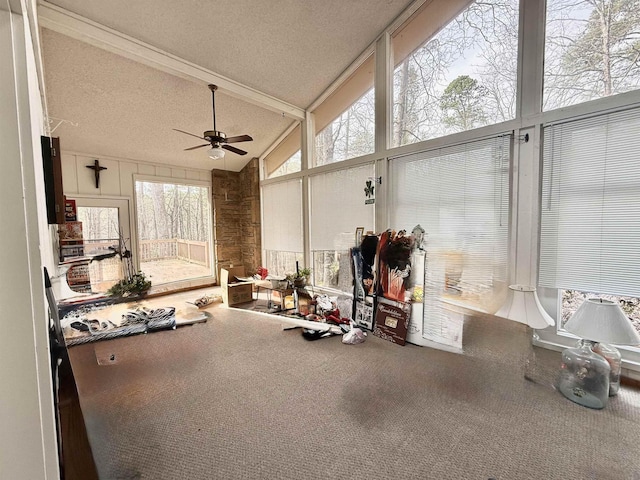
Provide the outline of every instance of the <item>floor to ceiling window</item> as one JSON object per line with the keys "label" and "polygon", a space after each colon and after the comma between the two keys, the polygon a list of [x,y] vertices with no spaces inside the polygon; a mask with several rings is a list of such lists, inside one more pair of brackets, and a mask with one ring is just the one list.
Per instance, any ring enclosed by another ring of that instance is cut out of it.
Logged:
{"label": "floor to ceiling window", "polygon": [[543,184],[541,204],[542,217],[540,267],[540,285],[556,291],[560,299],[558,330],[562,333],[562,327],[587,296],[599,296],[619,302],[635,327],[640,333],[640,288],[639,281],[640,261],[637,252],[640,235],[640,165],[637,154],[640,143],[636,139],[640,124],[640,109],[629,110],[551,125],[544,129]]}
{"label": "floor to ceiling window", "polygon": [[[487,0],[433,0],[406,12],[365,52],[310,110],[313,128],[303,131],[316,157],[287,178],[300,181],[305,258],[313,267],[314,284],[347,292],[352,288],[344,253],[353,243],[353,228],[411,230],[418,224],[426,231],[425,279],[432,279],[423,296],[424,316],[437,317],[436,304],[494,313],[509,284],[535,285],[543,308],[557,320],[557,327],[536,329],[533,343],[556,349],[576,342],[561,326],[588,294],[617,300],[637,328],[639,324],[640,301],[634,252],[638,250],[636,177],[638,114],[634,111],[640,103],[640,65],[637,45],[640,26],[640,9],[636,0]],[[375,147],[343,155],[340,134],[352,132],[350,121],[359,121],[358,113],[375,106],[369,114]],[[640,371],[640,350],[628,349],[622,354],[625,369]],[[376,191],[374,205],[360,204],[367,180]],[[366,98],[375,78],[374,103],[365,108],[358,103]],[[368,80],[348,85],[372,62]],[[381,69],[379,59],[390,59]]]}
{"label": "floor to ceiling window", "polygon": [[205,186],[154,181],[144,181],[136,180],[135,185],[138,238],[138,251],[140,268],[155,285],[213,276],[210,189]]}
{"label": "floor to ceiling window", "polygon": [[462,341],[462,332],[451,327],[451,311],[461,309],[490,313],[498,310],[505,298],[508,284],[509,220],[509,191],[510,136],[505,135],[396,158],[391,163],[389,213],[395,228],[410,231],[421,229],[425,232],[424,252],[414,252],[412,263],[420,261],[425,266],[412,264],[412,273],[419,272],[411,281],[424,289],[422,318],[411,320],[422,324],[420,330],[423,337],[454,345]]}

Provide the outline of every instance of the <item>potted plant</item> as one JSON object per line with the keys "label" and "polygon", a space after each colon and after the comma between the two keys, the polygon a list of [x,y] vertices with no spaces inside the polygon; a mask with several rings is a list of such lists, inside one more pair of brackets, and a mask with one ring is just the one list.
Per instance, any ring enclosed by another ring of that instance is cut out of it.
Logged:
{"label": "potted plant", "polygon": [[291,273],[286,275],[286,279],[295,287],[302,288],[300,287],[305,287],[312,271],[308,268],[302,268],[298,269],[296,273]]}
{"label": "potted plant", "polygon": [[112,286],[107,292],[108,295],[118,297],[143,296],[151,288],[151,281],[146,279],[145,274],[140,271],[120,281]]}

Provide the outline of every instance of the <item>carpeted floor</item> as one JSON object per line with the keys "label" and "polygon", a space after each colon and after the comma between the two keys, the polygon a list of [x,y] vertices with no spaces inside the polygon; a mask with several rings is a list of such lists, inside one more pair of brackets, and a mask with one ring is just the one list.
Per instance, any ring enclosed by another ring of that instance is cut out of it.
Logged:
{"label": "carpeted floor", "polygon": [[73,347],[69,349],[98,472],[103,480],[128,479],[176,480],[181,479],[492,479],[501,480],[550,479],[640,479],[640,391],[624,386],[603,411],[590,410],[568,401],[546,381],[560,357],[556,352],[536,351],[538,382],[524,379],[525,363],[532,358],[526,326],[494,318],[474,318],[465,325],[465,356],[409,345],[401,347],[371,336],[363,345],[346,346],[336,337],[310,342],[303,340],[299,330],[283,331],[279,319],[218,305],[208,309],[214,317],[206,323],[165,331]]}

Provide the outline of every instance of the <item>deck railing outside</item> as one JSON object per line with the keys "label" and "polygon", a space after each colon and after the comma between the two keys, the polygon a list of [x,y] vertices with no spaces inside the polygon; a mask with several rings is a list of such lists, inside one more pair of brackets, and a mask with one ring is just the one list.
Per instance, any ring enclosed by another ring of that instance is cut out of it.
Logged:
{"label": "deck railing outside", "polygon": [[176,258],[200,265],[209,267],[208,242],[195,241],[172,238],[174,239],[139,240],[140,254],[140,262],[165,259]]}

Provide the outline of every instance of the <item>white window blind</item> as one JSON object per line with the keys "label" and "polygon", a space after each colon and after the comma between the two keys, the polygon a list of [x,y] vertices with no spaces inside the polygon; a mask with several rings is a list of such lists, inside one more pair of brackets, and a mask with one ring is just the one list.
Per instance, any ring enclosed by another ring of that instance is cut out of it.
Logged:
{"label": "white window blind", "polygon": [[264,186],[262,190],[263,218],[263,250],[303,253],[302,202],[302,186],[300,178]]}
{"label": "white window blind", "polygon": [[365,204],[366,197],[364,189],[368,179],[373,181],[374,173],[374,164],[368,164],[363,166],[317,175],[310,177],[310,246],[312,251],[347,250],[355,244],[355,231],[357,227],[364,227],[365,231],[374,229],[374,204]]}
{"label": "white window blind", "polygon": [[392,184],[390,211],[392,228],[410,231],[419,223],[426,231],[425,318],[438,316],[443,303],[493,313],[499,308],[507,286],[510,136],[502,136],[397,158],[391,162]]}
{"label": "white window blind", "polygon": [[640,296],[640,136],[640,108],[546,127],[544,133],[543,181],[541,205],[540,286],[616,295]]}

